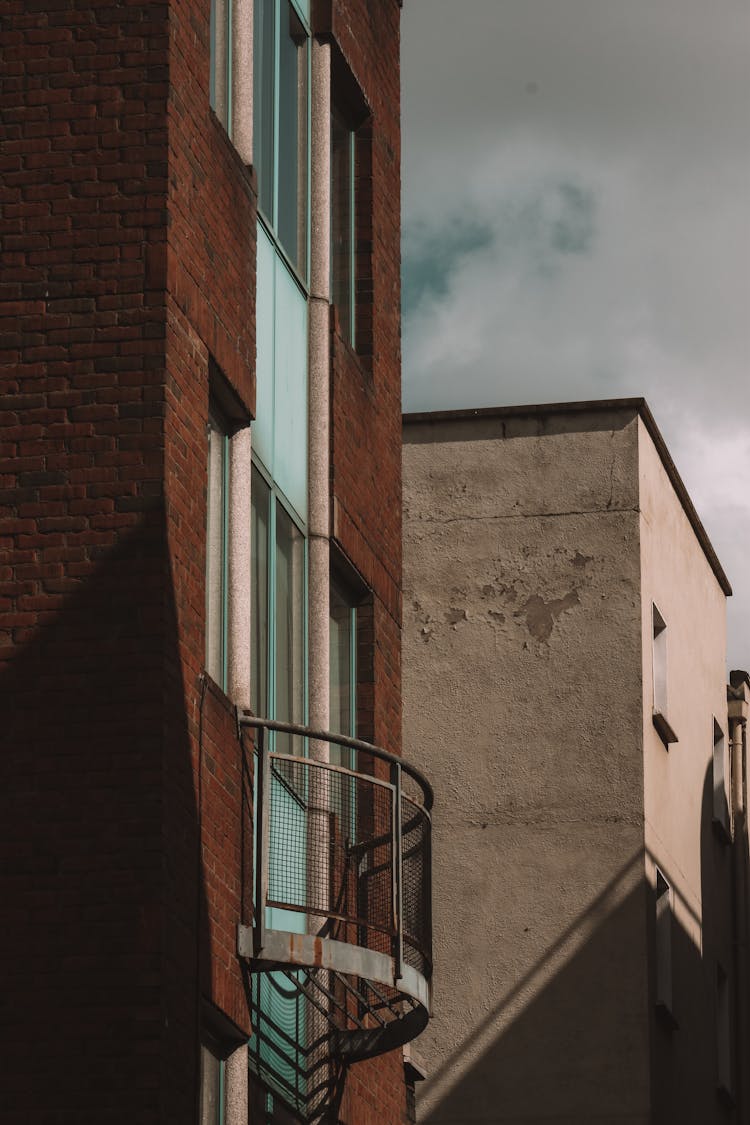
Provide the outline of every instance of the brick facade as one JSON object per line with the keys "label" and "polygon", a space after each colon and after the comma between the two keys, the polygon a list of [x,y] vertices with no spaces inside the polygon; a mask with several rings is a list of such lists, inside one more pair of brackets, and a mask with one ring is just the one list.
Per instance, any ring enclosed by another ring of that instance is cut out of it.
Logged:
{"label": "brick facade", "polygon": [[[206,436],[210,369],[215,363],[249,419],[255,407],[255,183],[209,106],[209,6],[207,0],[160,3],[9,0],[3,43],[6,72],[2,168],[2,480],[0,498],[0,653],[5,722],[2,761],[2,954],[3,1122],[184,1122],[197,1120],[200,1004],[210,1000],[243,1035],[250,1031],[244,982],[236,948],[236,924],[250,919],[241,873],[248,870],[252,806],[231,704],[203,674],[205,614]],[[332,473],[334,537],[371,592],[371,659],[361,662],[360,709],[367,735],[393,751],[400,743],[400,641],[399,4],[338,0],[313,6],[313,29],[332,35],[373,112],[357,191],[372,193],[372,217],[359,228],[359,298],[373,292],[355,356],[332,327]],[[353,1067],[344,1098],[343,1120],[359,1125],[405,1121],[406,1105],[401,1054]]]}

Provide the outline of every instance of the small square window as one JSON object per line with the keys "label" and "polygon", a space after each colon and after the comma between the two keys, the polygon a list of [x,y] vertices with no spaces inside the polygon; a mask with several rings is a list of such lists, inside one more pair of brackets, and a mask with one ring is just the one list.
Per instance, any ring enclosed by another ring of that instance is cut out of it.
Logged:
{"label": "small square window", "polygon": [[656,988],[655,1000],[657,1009],[670,1026],[676,1026],[672,1008],[672,890],[661,871],[657,868],[656,875],[655,934]]}
{"label": "small square window", "polygon": [[677,742],[678,738],[667,718],[667,626],[656,605],[652,603],[652,652],[653,674],[653,707],[652,716],[654,725],[666,746]]}

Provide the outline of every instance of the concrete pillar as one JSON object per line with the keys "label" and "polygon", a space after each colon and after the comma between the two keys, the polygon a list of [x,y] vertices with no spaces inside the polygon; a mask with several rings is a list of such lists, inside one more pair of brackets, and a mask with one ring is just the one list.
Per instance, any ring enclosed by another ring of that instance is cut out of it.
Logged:
{"label": "concrete pillar", "polygon": [[225,1125],[248,1125],[248,1058],[247,1045],[243,1045],[235,1050],[225,1062]]}
{"label": "concrete pillar", "polygon": [[[330,134],[331,66],[330,44],[313,39],[311,64],[311,220],[309,328],[309,497],[309,600],[308,632],[309,642],[309,721],[312,728],[327,729],[329,722],[329,563],[330,504],[329,487],[330,432],[330,348],[329,335],[330,313]],[[323,753],[323,747],[311,747],[315,757]]]}
{"label": "concrete pillar", "polygon": [[232,11],[232,140],[244,163],[250,165],[253,161],[253,0],[233,0]]}

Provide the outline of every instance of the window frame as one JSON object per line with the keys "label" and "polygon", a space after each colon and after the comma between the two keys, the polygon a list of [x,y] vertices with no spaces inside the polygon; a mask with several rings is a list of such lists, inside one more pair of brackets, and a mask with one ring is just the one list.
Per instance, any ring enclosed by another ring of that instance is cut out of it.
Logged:
{"label": "window frame", "polygon": [[[311,56],[312,31],[309,17],[299,0],[255,0],[253,7],[254,30],[253,37],[253,160],[258,181],[258,195],[257,216],[277,250],[307,296],[309,292],[311,220],[311,130],[312,121],[311,88],[312,69]],[[279,172],[280,100],[281,90],[280,75],[282,8],[286,3],[300,22],[306,43],[305,112],[300,119],[304,120],[305,136],[304,171],[305,179],[304,202],[304,262],[296,261],[283,242],[279,230]],[[273,27],[272,92],[270,111],[271,117],[271,202],[270,215],[265,205],[263,183],[265,154],[260,153],[261,118],[267,97],[259,84],[263,69],[259,63],[262,38],[258,33],[258,21],[263,3],[273,8]]]}
{"label": "window frame", "polygon": [[[233,78],[232,67],[233,45],[232,27],[233,13],[233,0],[211,0],[210,9],[209,91],[209,104],[231,138],[232,132],[232,94]],[[223,25],[223,60],[219,54],[219,45],[222,41],[218,34],[219,26]]]}
{"label": "window frame", "polygon": [[[309,679],[308,664],[309,648],[308,625],[309,573],[309,545],[306,525],[259,459],[253,454],[252,468],[267,489],[269,500],[265,567],[266,579],[266,621],[265,682],[266,701],[261,708],[259,700],[251,699],[251,705],[256,714],[269,719],[277,719],[278,702],[276,694],[276,670],[277,648],[276,626],[277,533],[277,506],[281,507],[285,514],[300,533],[303,543],[301,616],[302,646],[301,659],[302,681],[302,714],[298,722],[307,724],[309,706]],[[255,680],[254,661],[251,655],[251,683]],[[251,621],[251,646],[253,642],[254,627]],[[251,506],[254,490],[252,480],[251,485]],[[275,739],[271,731],[272,744]]]}
{"label": "window frame", "polygon": [[[210,397],[206,427],[208,440],[206,502],[205,627],[204,663],[206,671],[222,690],[226,692],[228,679],[228,586],[230,453],[231,428],[225,414],[213,397]],[[212,434],[218,435],[219,444],[220,480],[218,485],[221,508],[218,521],[218,543],[214,542],[215,533],[212,527]],[[212,564],[217,558],[218,564],[219,605],[215,605],[213,595]],[[212,657],[212,631],[218,623],[217,657]],[[218,613],[218,622],[213,619]]]}
{"label": "window frame", "polygon": [[727,740],[721,725],[714,716],[712,720],[713,743],[712,750],[712,824],[722,842],[726,844],[731,843],[732,831],[729,786],[729,775],[727,755]]}
{"label": "window frame", "polygon": [[[335,97],[331,106],[331,210],[330,225],[331,237],[330,260],[330,285],[331,301],[336,309],[340,335],[353,350],[357,351],[357,205],[358,201],[357,182],[357,128]],[[342,302],[337,300],[337,295],[345,287],[337,284],[336,264],[341,256],[335,251],[336,229],[336,204],[337,198],[335,189],[336,155],[335,136],[337,125],[347,138],[346,178],[348,182],[348,223],[348,249],[346,255],[348,280],[346,284],[348,316],[341,316]]]}
{"label": "window frame", "polygon": [[652,601],[652,722],[666,748],[671,744],[678,742],[678,737],[667,717],[668,697],[668,652],[667,645],[668,635],[666,622],[655,603]]}
{"label": "window frame", "polygon": [[656,1010],[670,1028],[675,1029],[677,1025],[673,1009],[673,974],[672,951],[673,888],[659,867],[655,869],[654,949],[655,957],[655,1004]]}

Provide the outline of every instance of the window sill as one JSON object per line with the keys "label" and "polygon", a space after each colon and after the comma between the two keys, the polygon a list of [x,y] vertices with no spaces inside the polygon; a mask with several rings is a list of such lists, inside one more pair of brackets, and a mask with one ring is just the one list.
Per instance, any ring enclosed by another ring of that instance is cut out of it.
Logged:
{"label": "window sill", "polygon": [[652,714],[652,721],[654,726],[665,745],[668,748],[670,744],[677,744],[678,738],[674,730],[663,713],[655,710]]}

